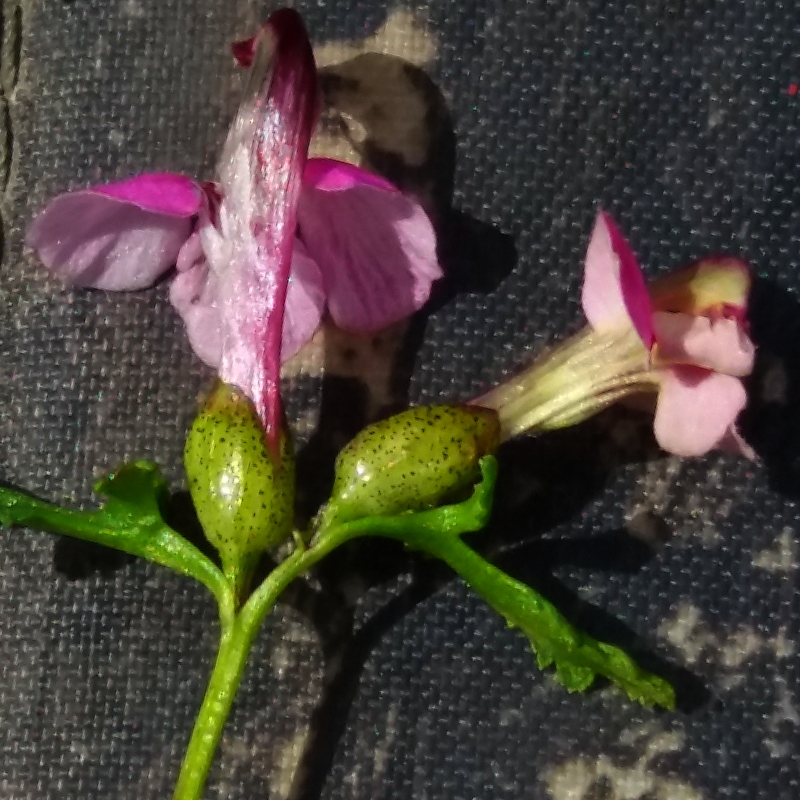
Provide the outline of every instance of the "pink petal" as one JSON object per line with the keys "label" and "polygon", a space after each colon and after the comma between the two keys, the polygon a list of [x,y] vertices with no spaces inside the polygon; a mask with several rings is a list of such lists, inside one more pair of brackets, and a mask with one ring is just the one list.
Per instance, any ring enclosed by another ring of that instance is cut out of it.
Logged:
{"label": "pink petal", "polygon": [[653,318],[657,344],[657,355],[660,360],[692,365],[739,377],[747,376],[752,372],[755,355],[755,347],[737,320],[726,318],[711,318],[679,313],[656,312]]}
{"label": "pink petal", "polygon": [[419,204],[408,196],[394,189],[386,191],[372,183],[353,183],[352,188],[332,191],[304,186],[298,214],[300,237],[322,272],[330,314],[338,326],[351,331],[364,333],[378,330],[411,315],[427,301],[433,281],[443,276],[436,257],[436,237],[429,219]]}
{"label": "pink petal", "polygon": [[183,176],[169,173],[147,173],[123,181],[92,187],[91,191],[136,205],[142,209],[160,214],[183,217],[191,217],[197,215],[203,205],[204,194],[201,186],[192,180]]}
{"label": "pink petal", "polygon": [[735,427],[735,420],[747,401],[746,391],[741,381],[734,377],[692,367],[683,366],[664,370],[655,414],[654,431],[659,445],[668,452],[681,456],[700,456],[728,441],[727,437]]}
{"label": "pink petal", "polygon": [[177,273],[170,287],[169,297],[172,304],[181,316],[185,324],[189,340],[193,350],[202,361],[217,370],[221,362],[224,325],[219,303],[220,293],[216,275],[210,271],[205,260],[201,260],[185,270]]}
{"label": "pink petal", "polygon": [[283,328],[282,357],[283,362],[292,357],[305,343],[311,339],[319,325],[325,304],[325,296],[321,272],[314,261],[308,256],[302,244],[298,239],[292,258],[292,270],[289,282]]}
{"label": "pink petal", "polygon": [[650,349],[654,340],[651,305],[644,279],[635,256],[610,216],[601,211],[598,215],[590,238],[585,261],[582,295],[582,307],[589,322],[596,330],[629,323],[633,325],[645,346]]}
{"label": "pink petal", "polygon": [[223,315],[221,379],[243,390],[252,400],[271,444],[276,445],[281,419],[279,385],[284,315],[297,221],[297,211],[308,147],[318,108],[318,85],[311,45],[298,12],[284,8],[272,14],[257,36],[245,96],[231,127],[218,165],[220,193],[223,199],[219,211],[219,229],[217,234],[208,226],[201,230],[204,251],[219,288],[219,305]]}
{"label": "pink petal", "polygon": [[380,176],[349,163],[329,158],[312,158],[307,162],[303,177],[304,185],[327,191],[339,191],[353,188],[357,186],[369,186],[386,191],[395,192],[399,191],[392,183]]}
{"label": "pink petal", "polygon": [[[154,210],[130,199],[113,196],[117,190],[102,186],[102,191],[90,189],[60,195],[53,199],[36,218],[29,229],[26,239],[28,245],[35,250],[44,264],[63,279],[73,284],[109,290],[138,290],[152,285],[158,277],[175,264],[179,251],[191,232],[193,220],[190,215],[167,212],[163,208],[188,210],[187,198],[176,193],[162,203],[162,210]],[[154,198],[149,195],[138,199],[156,205]],[[118,193],[125,194],[129,189],[122,188]]]}
{"label": "pink petal", "polygon": [[[192,236],[177,259],[188,265],[179,270],[170,287],[170,301],[184,321],[191,346],[198,357],[209,366],[218,369],[222,360],[223,333],[225,329],[220,303],[221,294],[217,277],[209,268],[201,249],[199,259],[195,259],[195,240],[199,245],[200,237]],[[312,337],[319,325],[325,302],[321,275],[316,265],[307,255],[298,241],[292,259],[292,269],[287,296],[282,345],[282,361],[288,360]]]}
{"label": "pink petal", "polygon": [[180,250],[176,260],[176,269],[179,273],[187,271],[201,261],[205,260],[199,231],[195,230],[190,236],[183,245]]}

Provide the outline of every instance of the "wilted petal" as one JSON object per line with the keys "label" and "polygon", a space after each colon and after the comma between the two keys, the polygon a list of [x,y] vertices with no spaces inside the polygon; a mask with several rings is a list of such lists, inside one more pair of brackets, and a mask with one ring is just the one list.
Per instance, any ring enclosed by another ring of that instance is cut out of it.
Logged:
{"label": "wilted petal", "polygon": [[682,366],[668,369],[664,371],[655,414],[654,429],[657,441],[664,450],[679,456],[701,456],[725,442],[730,431],[735,430],[735,420],[746,404],[747,396],[742,382],[734,377],[693,367]]}
{"label": "wilted petal", "polygon": [[645,282],[635,256],[621,233],[609,215],[601,211],[598,215],[588,245],[585,263],[582,296],[582,306],[589,323],[597,330],[631,323],[648,349],[653,344],[652,310]]}
{"label": "wilted petal", "polygon": [[725,315],[744,320],[751,283],[751,273],[747,263],[737,258],[724,257],[702,259],[684,268],[652,281],[649,286],[654,309],[658,311],[680,312],[696,315]]}
{"label": "wilted petal", "polygon": [[443,276],[436,257],[436,237],[430,221],[421,206],[414,200],[380,179],[356,168],[331,167],[339,162],[328,162],[320,167],[312,166],[312,174],[317,169],[316,188],[308,183],[304,187],[298,212],[300,237],[322,273],[330,315],[339,327],[356,332],[373,332],[411,315],[427,301],[433,281]]}
{"label": "wilted petal", "polygon": [[191,232],[194,217],[202,207],[203,193],[199,186],[180,176],[164,174],[143,175],[130,180],[60,195],[53,199],[35,219],[27,234],[26,243],[35,250],[44,264],[63,279],[73,284],[109,290],[136,290],[148,287],[175,262],[181,248]]}
{"label": "wilted petal", "polygon": [[319,325],[325,303],[325,293],[321,274],[316,264],[307,254],[302,244],[298,240],[293,254],[292,267],[287,294],[283,331],[282,352],[281,356],[283,363],[290,358],[312,337]]}
{"label": "wilted petal", "polygon": [[752,372],[755,355],[755,347],[737,320],[728,318],[711,318],[680,313],[658,312],[653,317],[657,343],[657,355],[660,360],[698,366],[734,376],[743,377]]}

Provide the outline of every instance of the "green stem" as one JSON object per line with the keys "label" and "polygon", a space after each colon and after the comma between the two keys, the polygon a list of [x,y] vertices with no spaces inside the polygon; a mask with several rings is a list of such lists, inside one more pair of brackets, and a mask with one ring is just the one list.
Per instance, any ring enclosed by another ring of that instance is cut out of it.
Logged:
{"label": "green stem", "polygon": [[206,779],[226,721],[241,680],[252,645],[267,614],[273,609],[278,598],[291,581],[303,574],[333,549],[354,535],[350,531],[340,528],[313,548],[295,552],[273,570],[240,611],[231,625],[223,629],[216,661],[187,749],[172,800],[197,800],[201,798]]}
{"label": "green stem", "polygon": [[317,537],[313,546],[303,550],[297,550],[274,569],[251,596],[234,619],[233,624],[223,630],[216,662],[184,759],[172,800],[199,800],[218,744],[244,669],[253,642],[263,621],[274,607],[281,593],[293,580],[302,575],[333,550],[348,540],[375,533],[401,540],[404,525],[387,519],[384,526],[376,525],[374,519],[337,526],[324,531],[324,535]]}
{"label": "green stem", "polygon": [[180,774],[173,795],[174,800],[197,800],[201,798],[206,779],[226,721],[241,680],[254,637],[254,632],[241,625],[239,618],[222,633],[216,661],[181,768]]}
{"label": "green stem", "polygon": [[468,531],[476,530],[484,525],[490,510],[497,465],[492,458],[482,461],[484,481],[476,487],[473,497],[459,505],[390,518],[370,518],[319,530],[308,548],[298,548],[272,571],[250,597],[229,625],[224,624],[217,658],[184,760],[172,800],[199,800],[226,720],[241,679],[248,655],[260,627],[286,587],[336,548],[349,540],[368,535],[378,535],[403,541],[425,550],[424,542],[433,535],[449,538]]}

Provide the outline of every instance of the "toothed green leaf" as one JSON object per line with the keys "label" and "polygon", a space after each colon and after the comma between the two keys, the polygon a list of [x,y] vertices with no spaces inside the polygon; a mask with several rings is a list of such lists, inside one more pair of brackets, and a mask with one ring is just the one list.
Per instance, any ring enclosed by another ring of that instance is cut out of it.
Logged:
{"label": "toothed green leaf", "polygon": [[475,591],[511,625],[529,638],[541,669],[555,665],[557,679],[570,691],[582,691],[590,686],[596,675],[602,675],[619,685],[631,699],[646,705],[659,705],[671,710],[675,704],[674,690],[667,681],[640,668],[624,651],[609,644],[598,641],[574,628],[552,604],[530,587],[514,579],[487,561],[460,540],[460,534],[477,530],[488,522],[496,477],[496,460],[489,456],[480,461],[483,480],[475,488],[473,496],[463,503],[423,512],[401,514],[394,517],[373,517],[340,526],[355,535],[378,535],[393,538],[444,561]]}

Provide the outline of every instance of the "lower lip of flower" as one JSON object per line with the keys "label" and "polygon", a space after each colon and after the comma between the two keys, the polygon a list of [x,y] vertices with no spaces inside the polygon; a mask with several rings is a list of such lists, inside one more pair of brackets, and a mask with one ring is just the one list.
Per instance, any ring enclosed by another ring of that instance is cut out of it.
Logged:
{"label": "lower lip of flower", "polygon": [[598,331],[587,328],[535,362],[530,368],[475,400],[475,404],[495,409],[500,417],[502,441],[524,433],[535,434],[574,425],[597,413],[623,397],[636,392],[652,392],[657,390],[659,373],[651,368],[650,355],[633,329]]}

